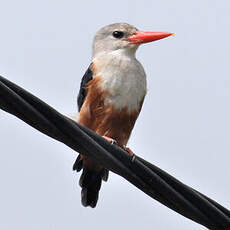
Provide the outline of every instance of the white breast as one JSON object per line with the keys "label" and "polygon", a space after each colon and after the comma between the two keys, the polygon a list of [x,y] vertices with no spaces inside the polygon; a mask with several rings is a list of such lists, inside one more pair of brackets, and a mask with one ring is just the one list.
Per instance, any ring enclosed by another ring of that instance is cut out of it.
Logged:
{"label": "white breast", "polygon": [[140,103],[143,99],[146,93],[146,75],[142,66],[133,55],[129,55],[118,50],[108,54],[97,57],[93,59],[94,66],[96,71],[95,75],[100,77],[102,80],[100,87],[104,90],[108,91],[110,95],[106,98],[105,103],[111,104],[117,109],[121,109],[125,107],[130,111],[139,110]]}

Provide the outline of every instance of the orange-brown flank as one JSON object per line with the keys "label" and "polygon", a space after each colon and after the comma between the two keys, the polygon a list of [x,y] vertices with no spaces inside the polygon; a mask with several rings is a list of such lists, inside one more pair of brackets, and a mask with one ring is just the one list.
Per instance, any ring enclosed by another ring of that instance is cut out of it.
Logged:
{"label": "orange-brown flank", "polygon": [[[87,95],[81,109],[78,122],[102,136],[106,136],[111,138],[117,141],[118,145],[121,146],[126,145],[127,143],[136,120],[140,112],[143,103],[144,97],[140,104],[138,109],[132,112],[129,112],[126,107],[119,110],[115,109],[113,104],[105,105],[105,98],[109,96],[109,92],[101,90],[99,86],[100,82],[100,77],[96,75],[87,85]],[[87,163],[91,164],[90,162]]]}

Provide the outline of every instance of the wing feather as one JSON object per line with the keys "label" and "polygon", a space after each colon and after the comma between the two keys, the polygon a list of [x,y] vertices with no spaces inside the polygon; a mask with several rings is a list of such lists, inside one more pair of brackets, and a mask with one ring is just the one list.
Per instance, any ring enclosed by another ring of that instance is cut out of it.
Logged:
{"label": "wing feather", "polygon": [[86,96],[87,94],[87,89],[86,89],[88,82],[92,80],[93,78],[93,73],[91,69],[91,64],[89,67],[82,78],[80,86],[80,89],[78,95],[77,101],[78,107],[78,111],[80,111],[83,104]]}

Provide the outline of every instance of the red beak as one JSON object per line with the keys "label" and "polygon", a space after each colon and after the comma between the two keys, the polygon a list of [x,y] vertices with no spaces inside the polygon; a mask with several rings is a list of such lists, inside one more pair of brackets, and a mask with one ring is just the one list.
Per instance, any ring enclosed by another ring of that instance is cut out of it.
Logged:
{"label": "red beak", "polygon": [[174,35],[174,33],[164,32],[149,32],[141,31],[137,31],[135,34],[129,37],[124,39],[132,43],[133,44],[139,44],[146,43],[154,41],[165,38],[169,36]]}

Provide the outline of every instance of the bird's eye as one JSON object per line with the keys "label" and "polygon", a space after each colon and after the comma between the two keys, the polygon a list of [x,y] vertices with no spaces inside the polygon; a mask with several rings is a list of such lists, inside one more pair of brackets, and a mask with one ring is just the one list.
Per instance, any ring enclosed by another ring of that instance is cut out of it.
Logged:
{"label": "bird's eye", "polygon": [[124,32],[120,31],[114,31],[112,35],[114,36],[112,37],[119,38],[119,39],[123,37],[124,37]]}

